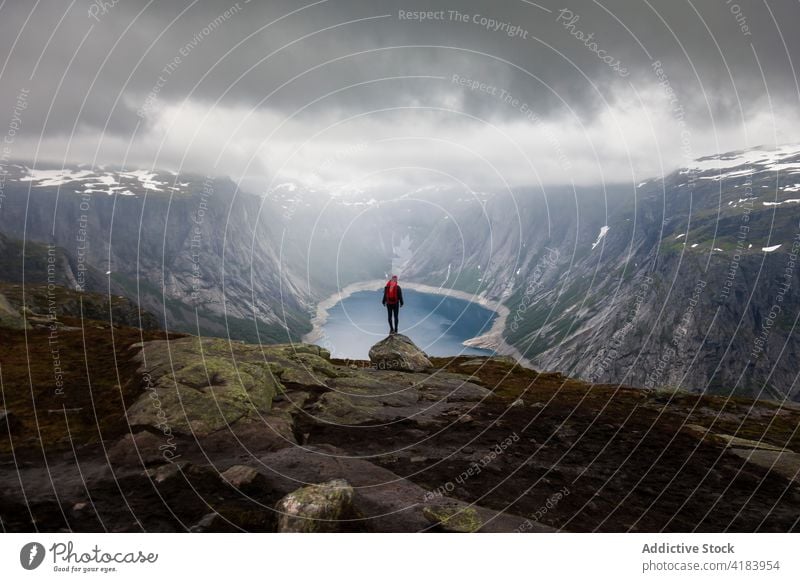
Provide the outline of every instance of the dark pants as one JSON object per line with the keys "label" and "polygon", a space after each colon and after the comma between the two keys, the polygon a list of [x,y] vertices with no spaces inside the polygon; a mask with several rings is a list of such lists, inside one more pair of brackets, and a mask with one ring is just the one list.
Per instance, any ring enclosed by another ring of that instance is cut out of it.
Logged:
{"label": "dark pants", "polygon": [[[397,332],[398,326],[399,306],[399,302],[394,304],[387,304],[388,319],[391,331]],[[392,326],[392,317],[394,317],[394,323]]]}

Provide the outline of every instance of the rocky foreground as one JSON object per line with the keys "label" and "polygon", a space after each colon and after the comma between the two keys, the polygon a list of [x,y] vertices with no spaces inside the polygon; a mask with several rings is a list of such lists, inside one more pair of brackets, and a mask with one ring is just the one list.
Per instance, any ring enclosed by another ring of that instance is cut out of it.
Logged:
{"label": "rocky foreground", "polygon": [[770,402],[587,384],[517,366],[510,358],[426,358],[406,336],[392,336],[374,347],[371,362],[334,360],[323,348],[306,344],[261,346],[113,326],[63,314],[56,341],[64,386],[60,393],[54,389],[51,329],[42,323],[3,330],[0,340],[4,400],[0,411],[0,522],[5,531],[367,531],[371,532],[716,531],[797,531],[800,502],[799,407]]}

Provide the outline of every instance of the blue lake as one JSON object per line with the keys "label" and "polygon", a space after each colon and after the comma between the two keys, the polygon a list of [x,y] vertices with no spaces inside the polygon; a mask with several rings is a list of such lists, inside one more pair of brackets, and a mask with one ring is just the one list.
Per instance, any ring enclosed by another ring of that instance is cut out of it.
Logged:
{"label": "blue lake", "polygon": [[[496,315],[493,311],[466,300],[420,292],[403,288],[404,306],[400,308],[398,332],[409,337],[430,356],[480,355],[491,355],[492,351],[463,346],[462,342],[489,331]],[[338,303],[328,312],[328,318],[322,329],[322,337],[318,343],[329,349],[335,358],[368,359],[369,348],[389,333],[386,308],[381,305],[382,290],[356,292]]]}

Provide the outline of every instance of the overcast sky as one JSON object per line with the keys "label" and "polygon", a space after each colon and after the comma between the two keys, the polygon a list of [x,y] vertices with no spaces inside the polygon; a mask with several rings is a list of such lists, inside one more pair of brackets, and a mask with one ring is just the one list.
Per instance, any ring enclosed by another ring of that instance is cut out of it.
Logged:
{"label": "overcast sky", "polygon": [[[0,130],[6,137],[5,157],[31,162],[106,164],[205,172],[247,179],[250,190],[289,180],[325,188],[402,187],[442,183],[479,189],[513,185],[637,181],[672,170],[691,158],[759,145],[800,142],[798,68],[800,3],[796,1],[657,0],[528,2],[524,0],[395,2],[386,0],[248,1],[42,0],[6,0],[0,4]],[[422,22],[413,13],[420,10],[433,12]]]}

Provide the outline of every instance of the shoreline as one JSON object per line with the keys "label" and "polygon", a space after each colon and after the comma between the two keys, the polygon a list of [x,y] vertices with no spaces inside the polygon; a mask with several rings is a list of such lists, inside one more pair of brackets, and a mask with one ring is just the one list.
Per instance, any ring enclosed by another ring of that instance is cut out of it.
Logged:
{"label": "shoreline", "polygon": [[[465,346],[491,350],[497,355],[512,356],[521,365],[532,367],[530,361],[516,348],[507,343],[502,335],[510,310],[500,302],[489,299],[462,291],[443,287],[437,287],[418,283],[406,282],[401,286],[420,292],[451,297],[475,303],[492,311],[497,315],[488,331],[480,335],[461,342]],[[312,330],[301,338],[301,342],[314,344],[324,337],[322,329],[328,319],[328,310],[354,293],[362,291],[379,291],[385,286],[385,281],[381,279],[375,279],[351,284],[318,303],[315,315],[311,320]]]}

